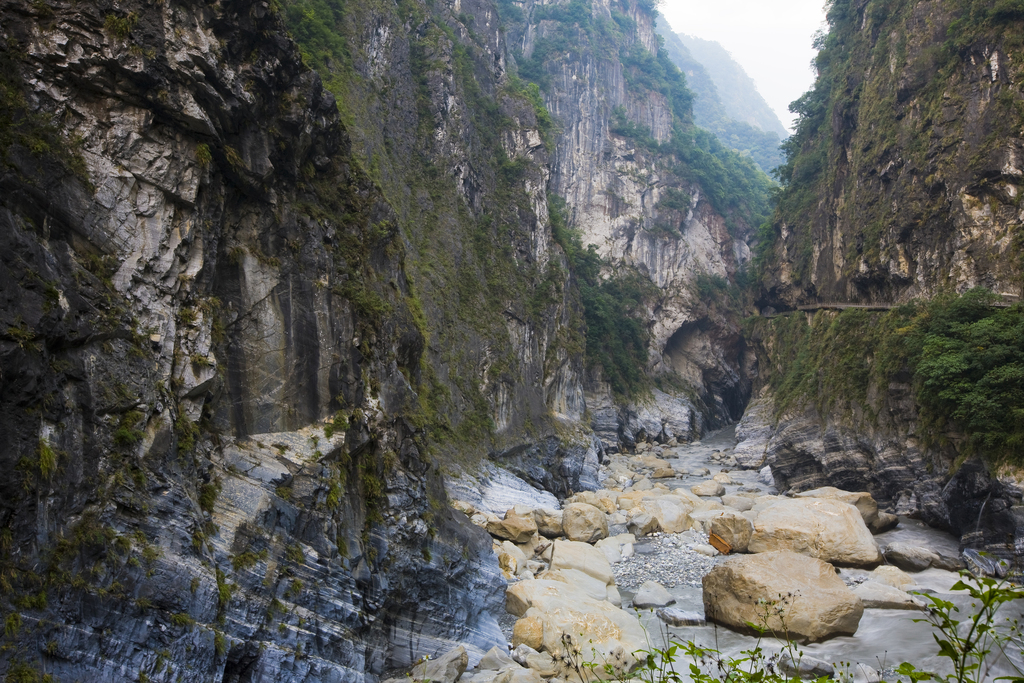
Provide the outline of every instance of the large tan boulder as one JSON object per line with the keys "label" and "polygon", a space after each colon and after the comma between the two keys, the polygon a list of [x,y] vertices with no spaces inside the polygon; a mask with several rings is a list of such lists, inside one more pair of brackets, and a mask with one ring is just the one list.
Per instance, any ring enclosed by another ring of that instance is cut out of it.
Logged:
{"label": "large tan boulder", "polygon": [[581,648],[586,660],[595,662],[599,672],[605,663],[613,664],[622,663],[627,671],[635,662],[631,652],[647,647],[646,636],[636,617],[604,600],[595,600],[568,584],[541,580],[519,582],[509,587],[506,593],[506,608],[512,615],[537,619],[543,624],[543,642],[540,650],[552,654],[564,652],[563,634],[569,634],[576,646]]}
{"label": "large tan boulder", "polygon": [[607,585],[614,584],[614,577],[610,563],[602,551],[587,543],[561,540],[555,540],[553,544],[550,566],[550,570],[571,569],[576,569],[595,578]]}
{"label": "large tan boulder", "polygon": [[533,511],[533,515],[539,534],[548,538],[556,538],[563,535],[562,520],[563,512],[560,510],[538,509]]}
{"label": "large tan boulder", "polygon": [[832,487],[822,487],[796,494],[797,497],[810,498],[819,498],[839,500],[854,505],[860,513],[866,525],[870,528],[876,521],[878,517],[878,504],[869,492],[851,492]]}
{"label": "large tan boulder", "polygon": [[743,553],[747,551],[753,529],[749,520],[740,513],[726,510],[719,513],[710,519],[709,532],[719,536],[731,546],[733,552]]}
{"label": "large tan boulder", "polygon": [[603,581],[577,569],[563,569],[545,571],[539,578],[545,580],[562,582],[573,586],[581,590],[590,597],[597,600],[606,600],[608,596],[608,585]]}
{"label": "large tan boulder", "polygon": [[881,563],[881,553],[858,510],[853,505],[838,500],[817,498],[779,499],[758,513],[754,525],[754,530],[748,545],[748,552],[759,553],[777,550],[789,550],[843,566],[872,567]]}
{"label": "large tan boulder", "polygon": [[725,493],[725,489],[722,484],[714,480],[708,480],[691,487],[691,492],[698,496],[705,497],[720,496]]}
{"label": "large tan boulder", "polygon": [[537,531],[537,525],[532,515],[520,515],[510,509],[506,514],[504,519],[488,522],[486,529],[492,536],[517,543],[527,543]]}
{"label": "large tan boulder", "polygon": [[608,525],[605,513],[600,509],[587,503],[570,503],[563,508],[562,525],[565,536],[571,540],[587,543],[593,543],[608,536]]}
{"label": "large tan boulder", "polygon": [[680,533],[690,528],[691,522],[689,515],[690,506],[681,500],[677,502],[666,497],[644,500],[638,506],[640,510],[649,514],[657,521],[658,528],[667,533]]}
{"label": "large tan boulder", "polygon": [[751,555],[734,555],[711,570],[703,579],[703,599],[707,618],[741,632],[751,632],[748,622],[769,628],[777,637],[814,642],[842,635],[853,635],[856,631],[864,608],[861,601],[836,574],[832,565],[817,559],[789,551],[783,550]]}
{"label": "large tan boulder", "polygon": [[524,644],[535,650],[539,650],[543,645],[543,621],[534,617],[523,617],[516,622],[513,628],[512,640],[512,644],[514,648]]}

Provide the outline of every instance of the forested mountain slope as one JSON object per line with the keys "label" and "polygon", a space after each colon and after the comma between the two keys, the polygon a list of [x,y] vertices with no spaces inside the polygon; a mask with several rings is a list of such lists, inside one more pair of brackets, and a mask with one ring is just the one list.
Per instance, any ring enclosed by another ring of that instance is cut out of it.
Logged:
{"label": "forested mountain slope", "polygon": [[695,94],[694,115],[697,124],[715,133],[725,145],[749,155],[767,174],[785,161],[780,145],[789,133],[758,92],[754,83],[727,51],[717,43],[673,32],[664,19],[658,22],[658,32],[665,42],[665,48],[671,59],[686,74],[688,86]]}

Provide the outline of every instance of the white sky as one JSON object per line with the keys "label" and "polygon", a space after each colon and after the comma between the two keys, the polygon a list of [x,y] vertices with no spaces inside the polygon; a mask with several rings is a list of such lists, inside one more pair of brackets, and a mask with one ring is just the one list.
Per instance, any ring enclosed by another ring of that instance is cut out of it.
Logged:
{"label": "white sky", "polygon": [[793,117],[787,107],[813,84],[814,74],[810,65],[815,53],[811,46],[813,34],[824,25],[824,0],[664,0],[657,9],[676,33],[687,34],[721,43],[755,82],[760,93],[777,114],[784,125],[792,129]]}

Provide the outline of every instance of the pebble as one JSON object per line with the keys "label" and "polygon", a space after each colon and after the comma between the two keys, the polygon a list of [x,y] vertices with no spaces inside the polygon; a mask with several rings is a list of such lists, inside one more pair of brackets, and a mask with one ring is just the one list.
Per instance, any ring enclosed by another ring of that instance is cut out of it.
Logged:
{"label": "pebble", "polygon": [[695,546],[706,542],[706,538],[695,538],[696,534],[691,531],[680,534],[660,534],[648,538],[634,546],[636,554],[612,566],[616,585],[627,590],[633,591],[646,581],[653,580],[668,588],[679,586],[701,587],[704,576],[716,565],[716,560],[697,553],[690,546]]}

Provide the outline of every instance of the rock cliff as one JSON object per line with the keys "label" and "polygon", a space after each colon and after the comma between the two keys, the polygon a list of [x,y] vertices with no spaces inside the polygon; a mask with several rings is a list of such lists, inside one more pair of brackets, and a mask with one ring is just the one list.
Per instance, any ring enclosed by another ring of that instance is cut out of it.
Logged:
{"label": "rock cliff", "polygon": [[[486,535],[448,505],[443,479],[490,457],[561,496],[595,485],[600,444],[580,422],[587,410],[583,379],[614,415],[609,447],[638,438],[689,439],[742,413],[749,367],[733,313],[698,300],[694,270],[727,282],[749,255],[743,241],[752,211],[709,199],[699,164],[610,132],[610,123],[643,128],[662,143],[674,140],[686,111],[635,87],[656,44],[651,13],[634,5],[593,5],[592,18],[627,17],[610,44],[617,55],[641,46],[630,69],[590,53],[550,62],[562,83],[540,93],[515,76],[515,61],[546,28],[534,9],[469,0],[448,3],[190,2],[78,4],[3,0],[0,54],[0,241],[0,415],[5,445],[0,454],[0,604],[6,622],[0,669],[10,675],[48,674],[59,680],[366,681],[456,641],[486,649],[502,638],[495,621],[504,585]],[[601,368],[585,362],[583,304],[573,264],[553,233],[549,192],[567,196],[572,226],[597,247],[605,277],[627,267],[652,281],[649,371],[683,379],[650,406],[629,404],[600,385]],[[670,187],[677,201],[661,208]]]}
{"label": "rock cliff", "polygon": [[[990,289],[1002,305],[1017,302],[1021,293],[1020,240],[1024,230],[1019,205],[1022,98],[1017,84],[1021,75],[1021,13],[985,3],[835,2],[828,8],[829,31],[820,38],[815,87],[792,105],[800,117],[796,134],[786,143],[789,154],[776,214],[759,236],[762,267],[758,307],[764,316],[747,329],[759,351],[761,383],[776,390],[767,399],[777,424],[760,450],[781,488],[808,489],[827,483],[849,489],[867,488],[898,513],[917,515],[962,537],[963,543],[1005,554],[1019,555],[1024,531],[1021,526],[1020,449],[1002,445],[998,437],[978,440],[978,409],[949,387],[960,386],[993,407],[995,420],[1004,422],[1020,399],[1002,402],[1002,392],[1020,391],[1019,379],[993,386],[984,373],[1003,373],[1015,351],[990,363],[985,349],[1002,348],[996,336],[963,348],[967,363],[947,367],[958,336],[980,319],[1020,321],[1020,308],[979,308],[962,320],[957,317],[968,299],[953,297],[978,286]],[[817,310],[814,306],[838,303],[893,308],[887,312]],[[811,310],[770,317],[802,305]],[[917,298],[933,302],[899,308]],[[971,366],[982,374],[968,377]]]}

